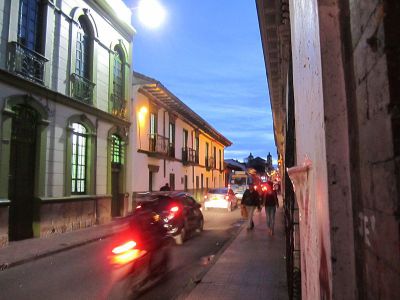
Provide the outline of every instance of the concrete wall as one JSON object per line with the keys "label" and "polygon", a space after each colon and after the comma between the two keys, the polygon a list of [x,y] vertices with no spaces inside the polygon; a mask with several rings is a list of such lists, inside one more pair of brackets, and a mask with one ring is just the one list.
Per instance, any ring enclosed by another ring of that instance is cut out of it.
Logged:
{"label": "concrete wall", "polygon": [[355,219],[357,278],[360,299],[392,299],[397,298],[400,292],[400,280],[399,221],[395,216],[400,196],[396,186],[395,158],[392,135],[391,118],[389,109],[390,97],[387,62],[385,51],[385,33],[384,22],[385,14],[383,1],[358,1],[350,1],[352,45],[354,61],[354,69],[356,102],[355,107],[356,115],[351,119],[352,124],[358,131],[358,146],[356,172],[363,175],[359,177],[354,213]]}

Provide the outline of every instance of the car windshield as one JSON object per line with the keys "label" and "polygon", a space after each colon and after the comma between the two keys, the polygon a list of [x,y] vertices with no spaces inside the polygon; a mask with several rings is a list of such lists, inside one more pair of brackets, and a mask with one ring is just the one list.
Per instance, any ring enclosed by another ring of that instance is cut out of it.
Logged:
{"label": "car windshield", "polygon": [[210,189],[209,192],[211,194],[226,194],[228,193],[228,189],[226,188],[221,188],[217,189]]}
{"label": "car windshield", "polygon": [[237,178],[233,178],[232,180],[232,184],[239,185],[245,185],[246,183],[246,178],[244,177],[239,177]]}

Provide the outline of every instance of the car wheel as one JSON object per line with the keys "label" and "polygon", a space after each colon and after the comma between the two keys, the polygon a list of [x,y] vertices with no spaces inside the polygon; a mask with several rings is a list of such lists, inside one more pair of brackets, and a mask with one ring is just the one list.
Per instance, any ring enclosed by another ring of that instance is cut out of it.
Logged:
{"label": "car wheel", "polygon": [[196,232],[202,232],[203,231],[204,223],[204,219],[202,218],[199,222],[199,226],[196,230]]}
{"label": "car wheel", "polygon": [[181,230],[180,234],[176,236],[176,239],[175,240],[177,245],[182,245],[186,237],[186,230],[184,226]]}

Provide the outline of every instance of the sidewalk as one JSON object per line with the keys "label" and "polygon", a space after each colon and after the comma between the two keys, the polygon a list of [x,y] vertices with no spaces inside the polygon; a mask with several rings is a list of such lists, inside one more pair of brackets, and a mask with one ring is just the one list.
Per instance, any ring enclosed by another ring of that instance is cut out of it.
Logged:
{"label": "sidewalk", "polygon": [[46,238],[36,238],[13,242],[11,242],[6,248],[0,248],[0,270],[12,267],[18,265],[43,257],[80,246],[109,236],[113,234],[115,228],[116,222],[112,222],[105,225],[100,225],[88,228],[65,233]]}
{"label": "sidewalk", "polygon": [[253,219],[255,224],[254,230],[248,232],[244,226],[237,237],[219,258],[216,262],[186,299],[190,300],[205,299],[211,300],[214,299],[262,299],[275,300],[288,299],[286,280],[286,269],[284,257],[285,253],[285,236],[283,218],[284,218],[282,205],[277,211],[275,222],[275,232],[274,236],[269,236],[267,229],[264,208],[261,213],[256,212]]}

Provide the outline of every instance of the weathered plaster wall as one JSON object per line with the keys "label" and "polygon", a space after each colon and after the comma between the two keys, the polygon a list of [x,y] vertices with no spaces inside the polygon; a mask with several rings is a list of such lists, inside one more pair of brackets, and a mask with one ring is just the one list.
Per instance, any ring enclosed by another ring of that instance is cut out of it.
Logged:
{"label": "weathered plaster wall", "polygon": [[385,40],[384,23],[385,13],[382,1],[374,1],[356,0],[350,2],[352,39],[356,93],[357,116],[352,120],[358,129],[359,149],[358,157],[360,178],[358,196],[355,202],[355,221],[357,276],[360,297],[366,299],[392,299],[397,298],[400,292],[400,263],[399,240],[399,220],[395,220],[395,213],[399,199],[399,192],[396,187],[396,177],[391,124],[389,109],[390,100],[387,61],[385,50]]}
{"label": "weathered plaster wall", "polygon": [[306,156],[310,159],[312,164],[308,177],[308,187],[309,193],[305,198],[309,201],[305,205],[300,217],[301,245],[302,295],[302,299],[331,299],[331,253],[328,196],[325,125],[323,85],[320,46],[318,6],[316,0],[291,0],[290,4],[291,32],[293,67],[293,77],[295,105],[297,165],[301,165]]}
{"label": "weathered plaster wall", "polygon": [[325,219],[330,221],[324,227],[330,226],[331,257],[326,258],[332,261],[332,298],[337,299],[356,299],[355,263],[353,223],[353,213],[351,189],[349,143],[347,98],[346,89],[346,72],[350,72],[344,65],[351,65],[351,61],[342,50],[347,41],[346,37],[349,30],[348,9],[343,5],[340,9],[336,0],[319,0],[318,5],[322,71],[323,93],[325,120],[326,156],[328,176],[329,209],[328,214],[319,214],[321,224]]}

